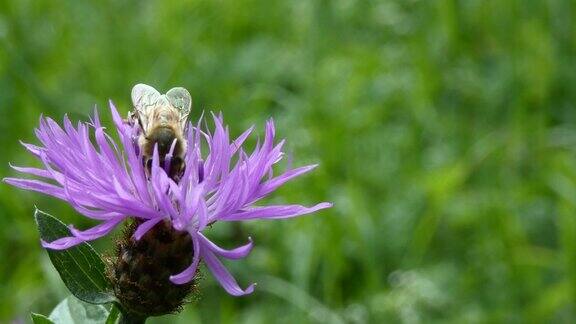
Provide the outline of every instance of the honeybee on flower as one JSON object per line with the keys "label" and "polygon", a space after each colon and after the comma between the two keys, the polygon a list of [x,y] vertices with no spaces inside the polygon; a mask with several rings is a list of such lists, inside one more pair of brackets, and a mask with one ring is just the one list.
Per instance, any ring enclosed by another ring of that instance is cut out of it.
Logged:
{"label": "honeybee on flower", "polygon": [[169,169],[168,173],[171,178],[179,178],[184,168],[184,158],[188,144],[183,134],[187,124],[187,118],[192,106],[192,99],[190,93],[182,87],[171,88],[164,96],[151,86],[143,84],[138,84],[133,87],[131,96],[134,108],[129,114],[128,122],[139,124],[141,131],[137,139],[142,153],[144,162],[149,172],[155,145],[159,149],[160,165],[167,163]]}
{"label": "honeybee on flower", "polygon": [[[36,133],[41,145],[23,143],[24,147],[42,163],[42,168],[12,166],[15,170],[39,179],[5,178],[5,182],[22,189],[35,191],[67,201],[79,213],[100,223],[92,228],[80,230],[70,225],[72,236],[41,243],[45,248],[61,250],[105,236],[122,223],[129,220],[125,235],[117,245],[117,251],[108,272],[119,302],[128,310],[148,316],[174,312],[192,287],[201,259],[227,293],[237,296],[252,293],[254,284],[242,289],[218,258],[237,259],[247,257],[253,246],[252,239],[238,248],[226,250],[213,243],[204,233],[209,224],[257,219],[278,219],[295,217],[331,207],[331,203],[323,202],[310,207],[295,204],[264,206],[256,203],[287,182],[314,169],[316,164],[287,170],[274,176],[272,168],[283,158],[284,140],[277,142],[273,119],[267,121],[263,140],[249,153],[242,146],[255,127],[250,128],[232,140],[221,115],[212,114],[213,128],[209,129],[200,119],[195,125],[187,121],[192,99],[187,91],[177,87],[162,95],[149,86],[136,85],[132,96],[135,108],[128,123],[121,118],[115,106],[110,101],[110,109],[119,141],[115,141],[101,123],[97,110],[89,122],[79,122],[76,127],[65,116],[62,127],[50,118],[41,117]],[[155,135],[163,127],[170,127],[171,136]],[[180,159],[176,167],[171,161]]]}

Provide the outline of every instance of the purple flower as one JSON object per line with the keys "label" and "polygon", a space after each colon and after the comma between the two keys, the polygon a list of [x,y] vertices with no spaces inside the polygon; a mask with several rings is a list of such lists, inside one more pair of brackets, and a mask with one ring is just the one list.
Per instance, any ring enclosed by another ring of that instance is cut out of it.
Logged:
{"label": "purple flower", "polygon": [[35,132],[42,145],[22,144],[43,163],[43,168],[13,167],[17,171],[42,178],[42,180],[14,178],[5,178],[5,182],[20,188],[40,192],[67,201],[80,213],[102,223],[86,230],[79,230],[70,225],[72,236],[49,242],[42,241],[43,246],[50,249],[65,249],[106,235],[127,218],[133,217],[141,221],[133,236],[137,240],[162,220],[168,220],[176,230],[189,232],[193,243],[193,260],[190,266],[182,272],[171,276],[170,280],[177,285],[192,281],[201,258],[228,294],[237,295],[252,293],[254,284],[243,290],[218,258],[243,259],[251,251],[253,243],[250,237],[247,244],[228,251],[213,243],[202,233],[206,226],[217,221],[239,221],[255,219],[274,219],[295,217],[331,207],[331,203],[321,203],[311,207],[293,205],[255,206],[257,202],[288,181],[317,167],[313,165],[288,170],[277,176],[272,175],[272,167],[283,158],[282,148],[284,141],[274,144],[275,132],[273,120],[267,121],[264,140],[249,154],[241,147],[252,131],[253,126],[231,142],[221,115],[213,117],[215,128],[212,133],[207,129],[189,124],[187,130],[188,149],[185,158],[186,170],[177,183],[168,176],[171,155],[167,155],[163,164],[159,165],[158,150],[154,151],[150,173],[146,172],[136,141],[139,129],[124,122],[111,102],[110,105],[114,122],[120,141],[119,145],[112,139],[101,124],[96,110],[90,123],[79,122],[76,127],[65,116],[63,128],[49,118],[40,118],[40,125]]}

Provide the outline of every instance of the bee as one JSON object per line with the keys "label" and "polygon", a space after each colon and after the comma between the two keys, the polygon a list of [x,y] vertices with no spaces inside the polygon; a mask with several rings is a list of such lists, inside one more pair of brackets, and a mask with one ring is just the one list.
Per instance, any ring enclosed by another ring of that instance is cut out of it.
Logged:
{"label": "bee", "polygon": [[142,129],[137,141],[143,157],[143,162],[149,174],[155,145],[158,149],[160,166],[164,166],[167,154],[172,150],[172,156],[169,163],[169,176],[177,182],[185,169],[184,157],[188,146],[184,136],[187,118],[192,106],[192,99],[189,92],[185,88],[179,87],[172,88],[165,94],[161,94],[151,86],[143,84],[138,84],[133,87],[131,94],[134,109],[129,115],[129,119],[133,123],[137,122]]}

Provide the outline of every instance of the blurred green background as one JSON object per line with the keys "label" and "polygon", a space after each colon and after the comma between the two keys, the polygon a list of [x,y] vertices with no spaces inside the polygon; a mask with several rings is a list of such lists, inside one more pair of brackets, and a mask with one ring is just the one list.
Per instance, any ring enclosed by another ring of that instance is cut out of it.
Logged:
{"label": "blurred green background", "polygon": [[[312,204],[324,200],[335,202],[334,209],[287,221],[254,221],[235,226],[217,223],[208,235],[225,246],[239,245],[251,234],[257,246],[247,259],[227,264],[243,286],[255,280],[259,284],[253,296],[232,298],[205,272],[199,301],[186,307],[182,315],[152,319],[149,323],[270,323],[322,322],[381,323],[575,322],[576,318],[576,2],[567,0],[515,0],[279,1],[257,0],[215,1],[120,1],[4,0],[0,2],[0,176],[14,176],[7,163],[35,164],[17,141],[37,142],[32,134],[41,113],[59,120],[67,113],[75,120],[85,120],[96,103],[107,117],[106,102],[111,97],[125,114],[130,108],[129,91],[135,83],[144,82],[163,90],[180,85],[189,89],[194,99],[193,120],[204,110],[222,111],[235,136],[254,123],[261,135],[265,119],[274,117],[297,166],[318,161],[321,167],[277,192],[270,201]],[[92,225],[62,202],[1,184],[0,189],[0,322],[27,321],[29,311],[47,314],[68,293],[42,250],[32,216],[34,205],[80,227]],[[105,252],[113,241],[109,238],[95,242],[98,249]]]}

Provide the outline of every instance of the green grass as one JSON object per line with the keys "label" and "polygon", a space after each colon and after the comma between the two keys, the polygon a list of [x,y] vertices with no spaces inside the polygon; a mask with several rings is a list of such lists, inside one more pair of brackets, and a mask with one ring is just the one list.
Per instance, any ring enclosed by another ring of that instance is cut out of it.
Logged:
{"label": "green grass", "polygon": [[[7,162],[23,165],[34,163],[17,141],[35,142],[33,130],[41,113],[59,120],[67,113],[74,119],[86,119],[95,104],[103,110],[110,97],[124,113],[129,109],[129,91],[135,83],[144,82],[162,89],[183,85],[194,95],[193,119],[203,110],[221,110],[234,135],[255,123],[261,135],[265,120],[273,116],[297,165],[319,161],[320,167],[313,173],[286,186],[271,201],[311,203],[326,200],[336,203],[333,209],[311,216],[285,221],[245,223],[236,227],[218,223],[208,235],[226,246],[236,245],[252,235],[257,247],[246,260],[228,264],[243,285],[257,280],[257,290],[251,297],[230,298],[206,272],[201,298],[181,315],[154,319],[151,323],[223,322],[228,323],[362,322],[446,323],[479,322],[572,322],[576,320],[576,37],[576,4],[568,0],[297,1],[241,0],[232,1],[69,1],[11,0],[0,2],[0,176],[13,176]],[[68,223],[90,225],[62,202],[0,184],[0,322],[27,318],[29,312],[48,313],[67,293],[39,244],[33,217],[34,204]],[[96,242],[101,252],[112,246],[110,238]]]}

